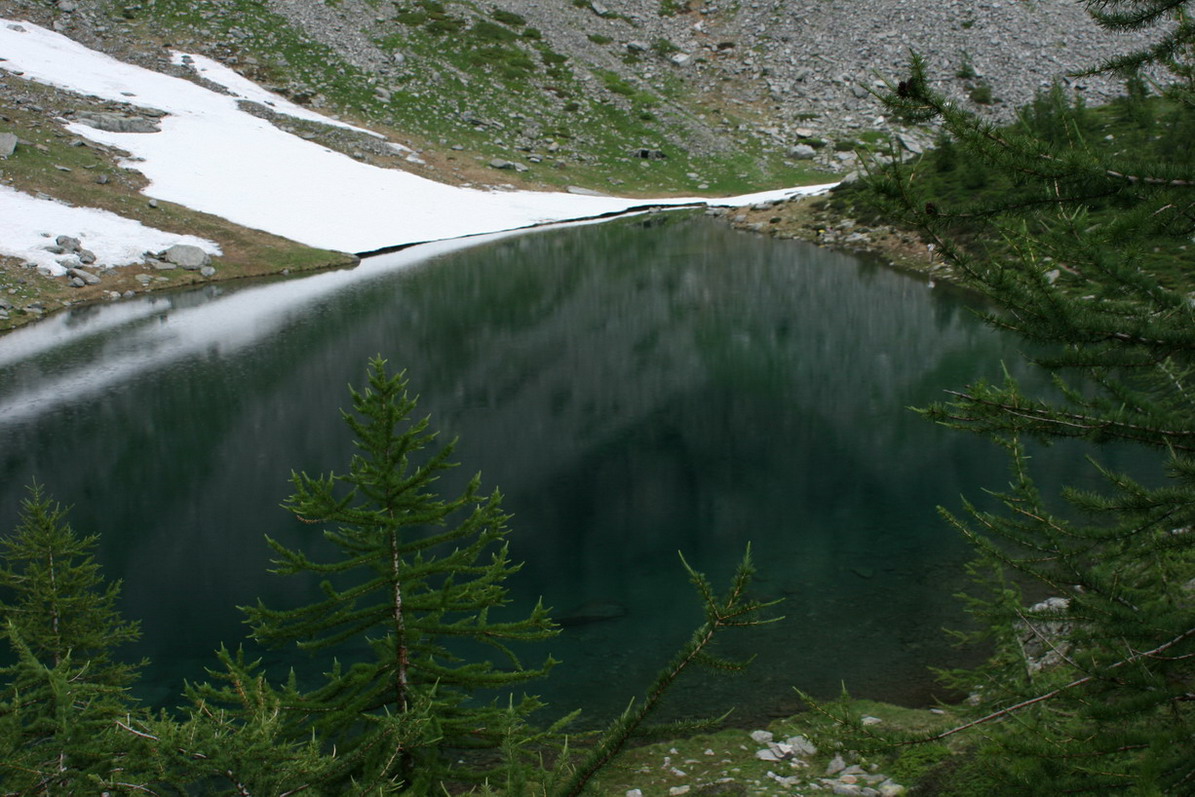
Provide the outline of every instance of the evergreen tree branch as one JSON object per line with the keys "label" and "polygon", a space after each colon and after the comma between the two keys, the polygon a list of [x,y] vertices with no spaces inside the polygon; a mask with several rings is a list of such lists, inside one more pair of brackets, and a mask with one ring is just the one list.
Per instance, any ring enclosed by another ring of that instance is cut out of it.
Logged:
{"label": "evergreen tree branch", "polygon": [[1107,672],[1155,655],[1187,639],[1195,637],[1195,628],[1191,628],[1166,642],[1148,651],[1136,653],[1106,667],[1102,673],[1087,675],[1048,692],[1022,701],[986,715],[977,719],[936,734],[918,739],[905,741],[899,744],[905,745],[939,741],[961,732],[1013,714],[1025,708],[1049,701],[1072,689],[1106,677]]}
{"label": "evergreen tree branch", "polygon": [[[754,573],[749,545],[733,576],[725,597],[719,599],[704,575],[690,566],[681,554],[681,561],[704,606],[706,619],[668,665],[656,677],[637,708],[633,699],[624,711],[606,730],[591,752],[573,773],[572,777],[554,794],[558,797],[577,797],[596,773],[620,753],[630,739],[643,731],[645,720],[658,706],[665,693],[690,666],[701,661],[718,634],[726,628],[759,625],[774,622],[782,618],[757,618],[760,611],[775,605],[780,601],[760,602],[747,599],[745,594]],[[741,670],[745,664],[718,659],[719,668]]]}

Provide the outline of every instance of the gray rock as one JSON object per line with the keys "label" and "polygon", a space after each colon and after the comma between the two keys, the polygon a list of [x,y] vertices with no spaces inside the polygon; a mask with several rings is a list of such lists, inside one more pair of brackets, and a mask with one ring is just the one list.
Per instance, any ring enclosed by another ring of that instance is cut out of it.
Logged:
{"label": "gray rock", "polygon": [[155,260],[150,263],[154,268],[160,271],[163,270],[174,270],[178,268],[177,264],[170,262],[159,260]]}
{"label": "gray rock", "polygon": [[501,170],[510,170],[520,172],[526,172],[530,168],[524,164],[495,158],[488,163],[489,167]]}
{"label": "gray rock", "polygon": [[96,255],[91,250],[80,248],[76,254],[82,264],[87,265],[95,263],[97,259]]}
{"label": "gray rock", "polygon": [[625,46],[628,51],[633,52],[646,52],[648,49],[648,45],[643,42],[635,40],[627,42]]}
{"label": "gray rock", "polygon": [[594,196],[607,197],[610,195],[592,189],[571,185],[566,188],[567,193],[585,196]]}
{"label": "gray rock", "polygon": [[669,57],[670,62],[677,66],[684,66],[690,62],[693,57],[687,53],[675,53]]}
{"label": "gray rock", "polygon": [[12,133],[0,133],[0,159],[6,159],[11,156],[15,152],[18,141],[17,136]]}
{"label": "gray rock", "polygon": [[153,280],[153,275],[143,273],[135,275],[134,279],[143,285],[146,285]]}
{"label": "gray rock", "polygon": [[206,278],[210,278],[216,274],[216,269],[212,266],[208,265],[200,268],[199,271],[201,275]]}
{"label": "gray rock", "polygon": [[76,118],[79,122],[95,128],[109,132],[132,133],[152,133],[161,131],[157,121],[145,117],[114,113],[85,112],[77,114]]}
{"label": "gray rock", "polygon": [[910,135],[902,132],[897,134],[897,139],[902,146],[909,151],[915,154],[920,154],[924,151],[924,147],[917,139]]}
{"label": "gray rock", "polygon": [[847,767],[841,755],[835,755],[831,761],[827,765],[825,772],[826,775],[834,775],[842,771]]}
{"label": "gray rock", "polygon": [[85,270],[78,268],[72,268],[67,271],[71,276],[84,282],[89,285],[94,285],[99,284],[101,280],[99,276]]}
{"label": "gray rock", "polygon": [[790,149],[788,154],[790,158],[801,160],[807,160],[812,159],[816,156],[816,151],[812,146],[805,144],[797,144]]}
{"label": "gray rock", "polygon": [[170,263],[188,270],[197,270],[211,263],[211,259],[207,252],[197,246],[182,244],[177,244],[170,247],[158,256]]}
{"label": "gray rock", "polygon": [[788,737],[784,742],[791,746],[796,755],[815,755],[817,752],[817,747],[804,736],[798,736]]}
{"label": "gray rock", "polygon": [[81,244],[80,239],[64,235],[58,235],[55,240],[55,245],[65,252],[75,253],[81,251]]}
{"label": "gray rock", "polygon": [[67,257],[59,258],[56,262],[68,270],[79,267],[82,264],[78,257],[72,255]]}
{"label": "gray rock", "polygon": [[764,730],[755,730],[750,733],[750,738],[755,742],[759,744],[766,744],[773,741],[774,737],[772,732]]}
{"label": "gray rock", "polygon": [[86,283],[81,278],[75,277],[71,277],[68,283],[71,287],[78,288],[84,287]]}
{"label": "gray rock", "polygon": [[60,0],[57,4],[58,9],[66,13],[74,12],[78,8],[77,4],[71,0]]}

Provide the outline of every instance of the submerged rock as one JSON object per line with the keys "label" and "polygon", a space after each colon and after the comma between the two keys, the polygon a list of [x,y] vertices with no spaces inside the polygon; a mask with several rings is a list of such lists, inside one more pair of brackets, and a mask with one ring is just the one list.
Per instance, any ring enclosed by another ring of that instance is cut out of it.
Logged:
{"label": "submerged rock", "polygon": [[627,606],[613,601],[591,601],[579,605],[562,617],[556,619],[558,624],[565,627],[589,624],[623,617],[628,614]]}

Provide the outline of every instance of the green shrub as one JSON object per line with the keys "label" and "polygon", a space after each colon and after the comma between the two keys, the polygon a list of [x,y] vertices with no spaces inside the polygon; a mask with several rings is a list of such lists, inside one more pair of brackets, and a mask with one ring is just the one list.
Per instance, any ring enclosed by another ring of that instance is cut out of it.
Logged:
{"label": "green shrub", "polygon": [[661,37],[654,40],[651,45],[651,51],[658,56],[664,58],[675,53],[680,52],[680,48],[667,39]]}
{"label": "green shrub", "polygon": [[469,35],[476,40],[484,42],[510,42],[518,39],[518,34],[506,28],[485,20],[476,20],[469,30]]}
{"label": "green shrub", "polygon": [[505,25],[516,27],[521,27],[527,24],[527,20],[519,14],[502,9],[495,9],[491,15],[493,19]]}
{"label": "green shrub", "polygon": [[969,96],[972,101],[978,104],[985,105],[989,105],[995,102],[992,89],[990,85],[986,83],[978,83],[971,87],[969,91]]}

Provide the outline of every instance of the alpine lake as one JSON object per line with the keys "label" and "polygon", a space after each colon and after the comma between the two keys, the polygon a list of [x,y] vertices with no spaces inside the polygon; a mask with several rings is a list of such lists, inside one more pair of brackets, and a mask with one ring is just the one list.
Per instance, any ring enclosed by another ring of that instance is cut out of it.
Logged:
{"label": "alpine lake", "polygon": [[[238,605],[294,606],[316,597],[314,581],[271,574],[266,535],[325,559],[333,555],[318,526],[298,522],[283,509],[291,471],[344,472],[354,447],[340,412],[375,354],[402,370],[443,442],[457,437],[456,469],[438,484],[451,495],[480,471],[483,492],[499,488],[511,519],[511,557],[526,564],[509,582],[512,616],[525,613],[540,596],[564,627],[555,639],[523,651],[529,665],[551,654],[563,663],[526,689],[547,699],[553,717],[581,707],[584,725],[610,718],[641,691],[701,622],[700,606],[677,553],[722,588],[749,544],[757,566],[754,597],[780,600],[777,623],[725,636],[721,653],[757,657],[739,677],[687,675],[668,697],[666,716],[736,709],[731,721],[744,726],[798,710],[796,687],[825,698],[840,692],[912,706],[950,697],[928,669],[966,662],[943,631],[968,623],[956,594],[966,587],[967,544],[938,514],[1008,484],[1006,455],[991,442],[935,426],[913,411],[976,379],[1002,380],[1005,369],[1037,385],[1045,381],[1024,363],[1018,340],[983,325],[974,297],[851,256],[741,232],[699,214],[680,212],[426,245],[366,260],[355,269],[255,284],[226,284],[70,310],[0,338],[0,531],[10,532],[33,479],[66,505],[76,531],[100,535],[97,554],[107,577],[123,580],[122,611],[142,623],[142,640],[122,655],[150,660],[137,693],[151,705],[180,706],[183,682],[203,679],[221,643],[263,659],[280,680],[289,668],[323,672],[330,664],[296,650],[262,650],[250,639]],[[1072,446],[1035,451],[1036,474],[1045,485],[1083,482],[1089,469]]]}

